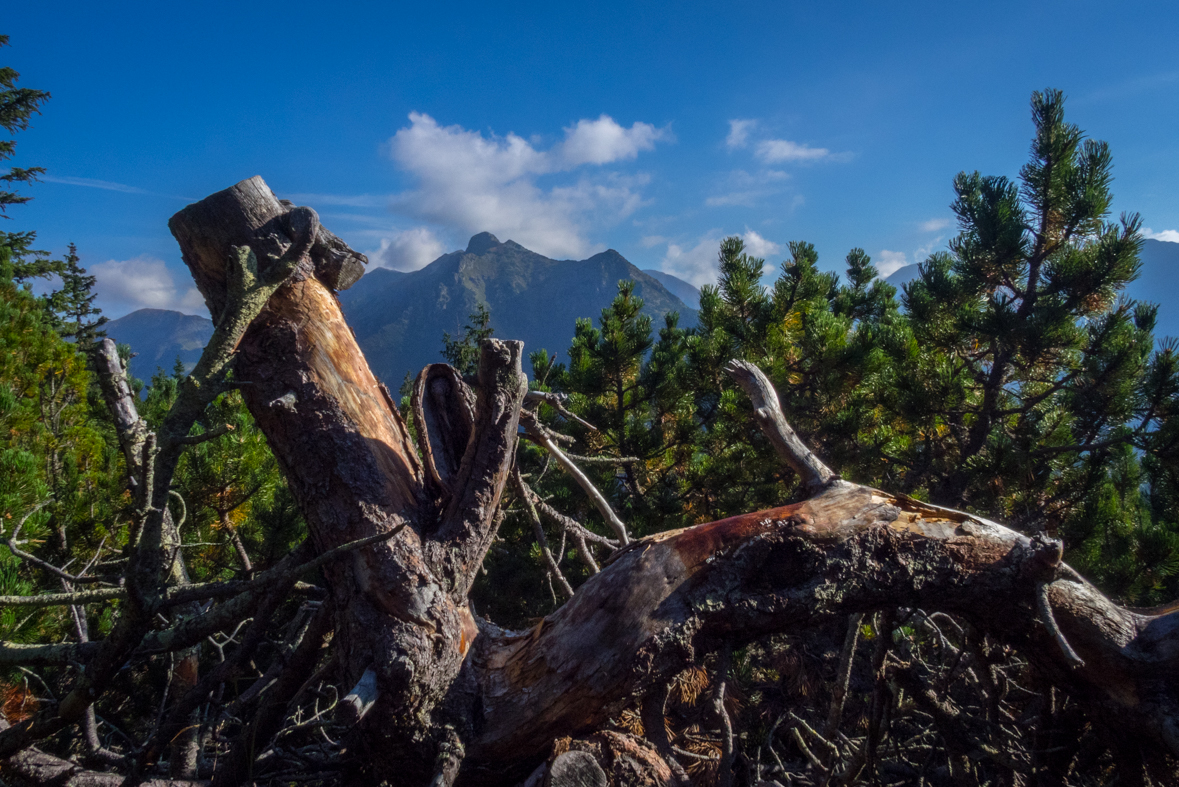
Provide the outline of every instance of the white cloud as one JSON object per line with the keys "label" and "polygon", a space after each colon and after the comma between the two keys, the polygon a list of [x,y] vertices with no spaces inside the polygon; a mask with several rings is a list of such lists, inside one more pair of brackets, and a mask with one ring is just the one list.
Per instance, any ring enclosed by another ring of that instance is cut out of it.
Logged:
{"label": "white cloud", "polygon": [[663,271],[676,276],[698,287],[715,283],[718,268],[717,257],[719,249],[719,238],[712,237],[703,239],[691,248],[672,243],[668,244],[667,251],[659,267]]}
{"label": "white cloud", "polygon": [[925,232],[936,232],[950,226],[950,219],[946,218],[935,218],[920,223],[919,226],[920,231]]}
{"label": "white cloud", "polygon": [[826,148],[814,148],[787,140],[781,139],[766,139],[757,144],[755,154],[762,161],[768,163],[775,163],[791,161],[816,161],[831,157],[831,152]]}
{"label": "white cloud", "polygon": [[726,146],[730,149],[744,148],[748,143],[749,132],[757,125],[757,121],[752,119],[733,119],[729,121],[730,130],[725,141]]}
{"label": "white cloud", "polygon": [[741,236],[745,243],[745,249],[748,254],[754,257],[764,258],[768,258],[779,253],[781,249],[781,245],[768,240],[755,231],[748,228],[745,233]]}
{"label": "white cloud", "polygon": [[560,148],[560,153],[566,167],[572,168],[584,164],[604,164],[626,159],[635,159],[640,151],[654,150],[655,142],[669,135],[665,130],[657,129],[651,124],[636,122],[627,130],[604,113],[596,120],[581,119],[575,125],[565,129],[566,137]]}
{"label": "white cloud", "polygon": [[1155,232],[1148,228],[1142,229],[1142,235],[1147,238],[1162,241],[1179,243],[1179,231],[1175,230],[1164,230],[1160,232]]}
{"label": "white cloud", "polygon": [[659,235],[651,235],[649,236],[645,236],[640,239],[640,244],[644,248],[651,248],[668,242],[668,239]]}
{"label": "white cloud", "polygon": [[463,237],[485,230],[552,257],[579,257],[595,250],[585,238],[588,226],[615,222],[633,213],[643,202],[638,190],[647,180],[608,173],[545,189],[535,183],[539,176],[569,171],[587,164],[604,164],[633,158],[670,134],[638,121],[627,130],[605,115],[595,120],[583,120],[566,129],[566,140],[549,150],[538,150],[532,143],[515,134],[486,136],[456,125],[443,127],[425,113],[410,113],[410,126],[400,129],[389,142],[392,159],[417,179],[417,189],[395,196],[393,210]]}
{"label": "white cloud", "polygon": [[713,195],[705,199],[705,205],[709,207],[718,207],[737,206],[752,207],[764,198],[780,192],[781,182],[790,178],[789,174],[781,170],[763,169],[753,173],[742,170],[735,170],[728,173],[724,185],[728,190],[722,193]]}
{"label": "white cloud", "polygon": [[883,250],[874,258],[873,263],[877,269],[880,278],[886,278],[901,268],[909,264],[906,254],[902,252]]}
{"label": "white cloud", "polygon": [[406,272],[417,270],[433,261],[446,252],[446,248],[428,227],[416,227],[399,233],[389,238],[382,238],[380,248],[376,251],[368,255],[374,267],[383,267]]}
{"label": "white cloud", "polygon": [[122,261],[111,260],[88,267],[88,272],[96,278],[97,303],[108,316],[118,316],[142,308],[169,309],[191,314],[207,315],[203,299],[195,287],[190,285],[181,290],[163,260],[145,255]]}
{"label": "white cloud", "polygon": [[[718,256],[722,233],[718,230],[713,230],[693,246],[689,247],[669,242],[666,253],[659,267],[663,271],[676,276],[698,287],[707,284],[715,284],[719,270]],[[750,256],[767,258],[781,251],[781,245],[768,240],[753,230],[747,229],[740,237],[745,241],[745,250]],[[773,271],[774,265],[767,265],[763,272]]]}

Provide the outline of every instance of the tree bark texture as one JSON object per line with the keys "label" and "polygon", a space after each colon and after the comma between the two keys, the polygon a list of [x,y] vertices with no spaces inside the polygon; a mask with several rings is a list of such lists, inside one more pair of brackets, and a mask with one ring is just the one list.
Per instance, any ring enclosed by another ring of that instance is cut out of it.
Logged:
{"label": "tree bark texture", "polygon": [[[520,368],[521,343],[487,340],[482,347],[478,389],[473,395],[459,376],[436,368],[419,378],[413,401],[424,464],[391,398],[371,372],[341,314],[333,289],[351,283],[360,259],[323,230],[308,255],[241,341],[234,373],[308,520],[312,539],[320,552],[406,524],[398,534],[325,567],[336,610],[336,632],[353,682],[370,669],[376,676],[377,699],[358,726],[374,775],[406,784],[429,783],[444,742],[458,737],[462,763],[439,783],[508,784],[521,782],[551,755],[554,739],[587,735],[710,651],[840,616],[905,606],[956,613],[1002,641],[1021,647],[1054,681],[1088,704],[1099,720],[1179,754],[1179,615],[1133,612],[1112,603],[1060,561],[1056,547],[984,519],[843,481],[816,459],[798,464],[814,497],[803,502],[648,537],[621,548],[565,605],[528,631],[504,631],[471,615],[466,595],[494,535],[494,514],[511,466],[526,383]],[[291,206],[276,199],[260,178],[252,178],[189,207],[174,216],[170,225],[214,317],[223,306],[229,246],[249,245],[263,261],[288,247]],[[758,419],[782,435],[782,452],[805,451],[762,391]],[[1039,612],[1040,593],[1046,593],[1051,615]],[[1075,667],[1062,644],[1067,643],[1083,663]]]}

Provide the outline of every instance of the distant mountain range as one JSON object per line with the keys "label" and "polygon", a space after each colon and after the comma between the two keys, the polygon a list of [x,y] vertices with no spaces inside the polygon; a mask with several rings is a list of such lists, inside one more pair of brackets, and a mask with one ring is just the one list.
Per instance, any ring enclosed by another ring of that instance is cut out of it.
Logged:
{"label": "distant mountain range", "polygon": [[[683,328],[696,325],[699,290],[686,282],[660,271],[638,269],[613,250],[580,261],[556,261],[530,251],[512,241],[501,243],[492,234],[483,233],[472,238],[466,250],[449,253],[411,274],[380,268],[370,271],[352,289],[339,293],[346,316],[375,373],[395,390],[407,371],[414,373],[427,364],[440,361],[443,331],[458,336],[479,302],[487,304],[496,337],[525,340],[526,353],[541,348],[564,355],[572,339],[576,317],[590,317],[595,321],[616,295],[618,280],[633,279],[646,311],[660,324],[663,313],[678,311]],[[210,320],[165,310],[143,309],[106,324],[106,333],[118,342],[129,344],[137,355],[131,362],[131,373],[146,382],[159,367],[169,372],[178,357],[190,369],[214,329]],[[1150,240],[1144,242],[1142,275],[1126,289],[1129,297],[1161,304],[1155,337],[1179,337],[1179,244]],[[885,279],[899,288],[917,276],[918,266],[909,264]]]}
{"label": "distant mountain range", "polygon": [[[1152,302],[1160,305],[1155,331],[1156,340],[1172,337],[1179,339],[1179,261],[1179,243],[1147,239],[1144,243],[1141,255],[1142,267],[1140,276],[1126,288],[1125,295],[1134,300]],[[884,279],[899,289],[905,284],[919,277],[918,264],[903,266]]]}
{"label": "distant mountain range", "polygon": [[699,310],[700,290],[694,286],[670,274],[654,269],[643,269],[644,272],[663,284],[665,288],[691,308],[695,310]]}
{"label": "distant mountain range", "polygon": [[682,328],[696,325],[696,312],[652,275],[637,268],[612,249],[581,261],[548,259],[510,240],[502,243],[491,233],[482,233],[472,237],[466,249],[443,255],[422,269],[406,274],[380,268],[369,272],[353,288],[338,294],[346,316],[376,375],[395,390],[408,371],[415,374],[426,364],[441,361],[442,334],[460,335],[479,302],[488,307],[496,337],[524,340],[526,353],[545,347],[550,353],[564,355],[573,337],[576,317],[597,318],[616,296],[618,281],[625,279],[636,281],[635,294],[644,300],[643,312],[653,317],[657,328],[666,312],[678,311]]}
{"label": "distant mountain range", "polygon": [[195,365],[213,332],[213,322],[207,318],[182,314],[174,311],[155,309],[142,309],[107,323],[104,327],[107,335],[118,343],[129,345],[135,354],[130,363],[130,373],[147,383],[160,367],[170,373],[178,357],[188,370]]}

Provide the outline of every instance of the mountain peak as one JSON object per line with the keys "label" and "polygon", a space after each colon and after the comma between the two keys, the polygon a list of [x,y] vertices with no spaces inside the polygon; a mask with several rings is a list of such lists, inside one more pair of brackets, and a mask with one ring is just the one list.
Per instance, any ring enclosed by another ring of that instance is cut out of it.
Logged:
{"label": "mountain peak", "polygon": [[498,238],[489,232],[482,232],[471,237],[466,252],[468,254],[481,255],[485,253],[496,246],[500,245]]}

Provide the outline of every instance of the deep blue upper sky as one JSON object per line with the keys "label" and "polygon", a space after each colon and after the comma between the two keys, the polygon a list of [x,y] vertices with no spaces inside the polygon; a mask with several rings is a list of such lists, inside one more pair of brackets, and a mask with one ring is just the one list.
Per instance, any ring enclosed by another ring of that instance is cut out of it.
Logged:
{"label": "deep blue upper sky", "polygon": [[1179,230],[1179,56],[1179,8],[1172,2],[789,3],[785,2],[459,3],[66,3],[8,0],[0,26],[12,38],[0,61],[22,72],[21,85],[52,91],[53,98],[18,141],[16,165],[47,167],[47,181],[24,190],[36,200],[11,210],[3,230],[37,230],[41,247],[59,253],[72,240],[99,281],[109,315],[146,305],[201,311],[165,223],[184,204],[259,173],[279,195],[316,208],[327,225],[381,265],[417,267],[485,229],[555,257],[580,258],[610,246],[644,269],[658,267],[698,283],[710,280],[719,237],[744,233],[750,247],[776,266],[791,239],[813,241],[826,268],[838,268],[849,247],[863,246],[886,271],[942,246],[953,232],[950,179],[961,169],[1016,176],[1030,143],[1029,98],[1032,90],[1055,86],[1068,94],[1067,118],[1114,149],[1116,211],[1140,211],[1153,233]]}

